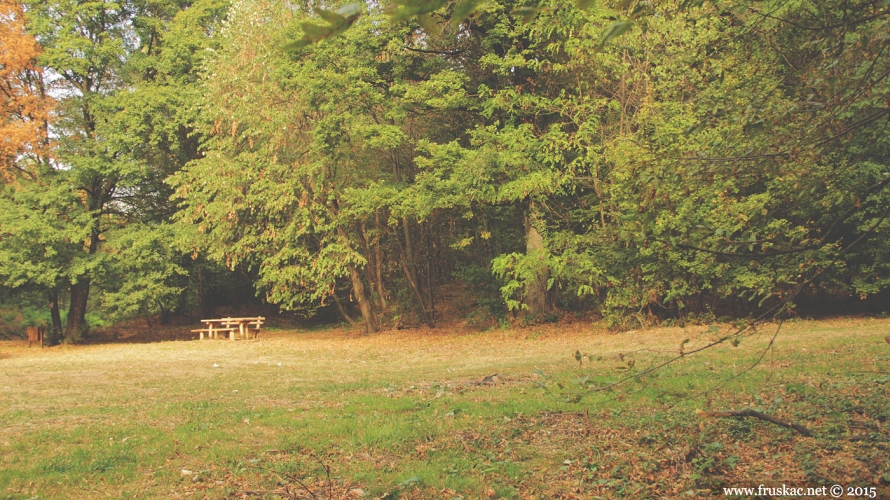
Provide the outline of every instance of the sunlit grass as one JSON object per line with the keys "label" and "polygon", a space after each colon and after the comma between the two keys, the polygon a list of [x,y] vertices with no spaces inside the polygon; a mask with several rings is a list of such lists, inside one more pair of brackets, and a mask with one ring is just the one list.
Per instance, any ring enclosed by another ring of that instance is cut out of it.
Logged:
{"label": "sunlit grass", "polygon": [[[715,334],[706,327],[660,329],[614,334],[595,332],[582,324],[479,333],[434,331],[388,332],[366,337],[339,330],[312,332],[273,332],[256,342],[190,341],[28,349],[20,343],[0,342],[0,498],[229,498],[243,494],[271,498],[302,494],[297,478],[322,498],[327,494],[425,498],[432,496],[512,498],[569,495],[658,499],[686,493],[695,496],[743,481],[816,483],[832,480],[888,488],[887,379],[890,368],[890,321],[877,319],[786,323],[764,356],[777,325],[767,325],[736,347],[727,343],[695,356],[684,357],[654,373],[607,391],[597,389],[678,355],[683,340],[686,351],[708,343]],[[755,419],[701,419],[694,410],[736,409],[749,405],[810,427],[817,437],[805,439],[788,430]],[[501,383],[481,385],[483,377],[497,373]],[[579,364],[572,354],[586,354]]]}

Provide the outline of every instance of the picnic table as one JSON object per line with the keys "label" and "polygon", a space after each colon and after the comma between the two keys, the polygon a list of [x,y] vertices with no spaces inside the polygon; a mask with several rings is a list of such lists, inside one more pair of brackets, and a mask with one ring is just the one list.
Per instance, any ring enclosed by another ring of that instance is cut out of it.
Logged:
{"label": "picnic table", "polygon": [[200,334],[200,339],[203,340],[206,333],[208,338],[214,338],[223,333],[228,334],[229,339],[235,341],[236,334],[246,339],[250,335],[256,338],[265,319],[264,317],[250,317],[236,318],[226,317],[228,318],[208,319],[202,319],[201,322],[205,323],[205,328],[190,330]]}

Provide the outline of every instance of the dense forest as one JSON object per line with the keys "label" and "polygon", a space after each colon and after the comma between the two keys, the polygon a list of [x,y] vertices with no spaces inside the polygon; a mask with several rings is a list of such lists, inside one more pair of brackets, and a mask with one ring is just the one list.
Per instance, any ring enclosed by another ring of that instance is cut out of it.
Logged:
{"label": "dense forest", "polygon": [[322,313],[363,325],[367,332],[400,324],[437,326],[444,304],[466,298],[461,314],[479,324],[549,321],[565,315],[594,316],[616,327],[775,313],[832,306],[890,309],[890,53],[890,9],[886,0],[537,1],[411,0],[341,4],[311,0],[1,0],[0,5],[0,302],[19,312],[24,323],[46,323],[56,340],[79,341],[91,325],[132,318],[166,321],[177,315],[211,315],[215,307],[255,304],[308,317]]}

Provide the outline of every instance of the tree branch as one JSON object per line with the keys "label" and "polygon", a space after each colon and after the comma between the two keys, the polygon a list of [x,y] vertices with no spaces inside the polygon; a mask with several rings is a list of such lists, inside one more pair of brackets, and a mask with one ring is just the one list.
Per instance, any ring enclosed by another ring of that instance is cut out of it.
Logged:
{"label": "tree branch", "polygon": [[452,51],[444,51],[436,50],[422,49],[411,47],[407,46],[403,46],[404,49],[413,52],[428,54],[440,55],[453,56],[463,53],[467,49],[460,49]]}
{"label": "tree branch", "polygon": [[710,412],[698,411],[696,413],[704,417],[713,417],[717,418],[734,417],[752,417],[772,423],[776,425],[794,430],[806,437],[812,437],[812,432],[806,427],[795,423],[782,420],[749,408],[745,408],[741,410],[727,410]]}

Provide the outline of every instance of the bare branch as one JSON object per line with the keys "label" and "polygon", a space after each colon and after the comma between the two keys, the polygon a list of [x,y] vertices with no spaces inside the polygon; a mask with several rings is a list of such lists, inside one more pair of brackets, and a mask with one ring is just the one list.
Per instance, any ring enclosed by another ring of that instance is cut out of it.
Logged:
{"label": "bare branch", "polygon": [[728,410],[709,412],[697,411],[699,415],[705,417],[714,417],[718,418],[733,417],[752,417],[794,430],[806,437],[812,437],[812,432],[806,427],[795,423],[782,420],[749,408],[745,408],[741,410]]}

